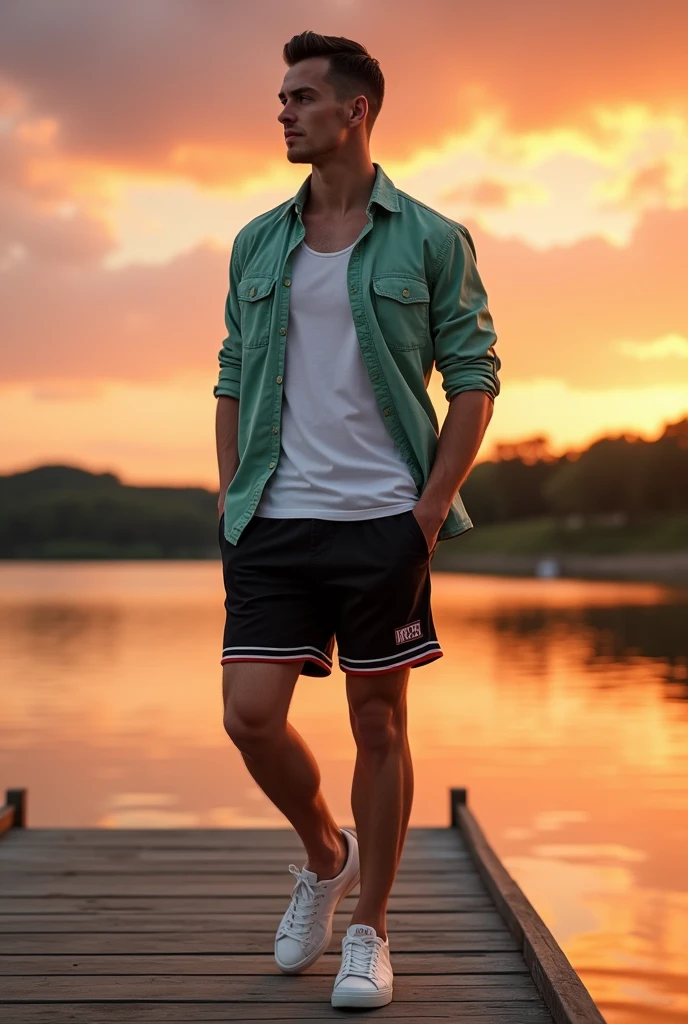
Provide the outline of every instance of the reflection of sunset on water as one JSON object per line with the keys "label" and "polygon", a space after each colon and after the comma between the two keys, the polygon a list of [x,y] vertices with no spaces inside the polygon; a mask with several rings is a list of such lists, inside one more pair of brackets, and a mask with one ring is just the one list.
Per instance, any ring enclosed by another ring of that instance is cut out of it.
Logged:
{"label": "reflection of sunset on water", "polygon": [[[611,1024],[675,1021],[688,1011],[688,882],[685,853],[688,836],[688,677],[685,641],[688,594],[654,585],[434,575],[435,619],[445,658],[412,672],[409,688],[409,733],[415,768],[415,797],[410,826],[448,824],[448,787],[466,784],[473,809],[501,857],[561,943]],[[222,728],[218,647],[223,617],[218,563],[6,564],[0,568],[0,663],[2,667],[3,742],[0,763],[5,783],[29,788],[29,825],[121,827],[286,827],[286,821],[255,785]],[[289,718],[310,745],[321,767],[324,791],[337,820],[351,824],[350,789],[355,749],[349,726],[343,677],[337,668],[328,680],[300,677]]]}

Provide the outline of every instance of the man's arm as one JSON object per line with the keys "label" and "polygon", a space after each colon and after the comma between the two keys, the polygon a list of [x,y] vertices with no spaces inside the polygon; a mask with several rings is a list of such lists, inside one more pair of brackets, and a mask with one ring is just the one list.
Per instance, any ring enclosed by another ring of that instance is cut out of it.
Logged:
{"label": "man's arm", "polygon": [[493,403],[488,394],[481,391],[468,391],[457,394],[450,402],[449,409],[441,430],[434,464],[423,492],[413,511],[428,541],[429,550],[433,547],[440,529],[445,520],[454,497],[470,471],[493,413]]}
{"label": "man's arm", "polygon": [[238,436],[239,403],[242,360],[242,344],[240,330],[240,314],[236,293],[236,289],[240,274],[238,267],[238,248],[236,238],[232,248],[229,267],[229,285],[225,308],[225,322],[227,333],[218,356],[220,365],[218,382],[213,391],[217,399],[216,416],[216,440],[219,480],[218,515],[223,513],[227,489],[239,465]]}
{"label": "man's arm", "polygon": [[430,307],[430,326],[435,352],[435,364],[442,377],[443,388],[450,405],[439,439],[434,463],[426,485],[415,509],[415,514],[432,548],[457,491],[468,475],[493,413],[493,403],[500,390],[498,374],[501,363],[493,348],[497,338],[488,305],[486,292],[477,269],[474,244],[467,230],[456,225],[449,234],[438,257]]}
{"label": "man's arm", "polygon": [[223,514],[226,492],[239,465],[238,436],[239,400],[232,397],[226,396],[219,396],[217,401],[216,414],[216,441],[219,481],[218,518]]}

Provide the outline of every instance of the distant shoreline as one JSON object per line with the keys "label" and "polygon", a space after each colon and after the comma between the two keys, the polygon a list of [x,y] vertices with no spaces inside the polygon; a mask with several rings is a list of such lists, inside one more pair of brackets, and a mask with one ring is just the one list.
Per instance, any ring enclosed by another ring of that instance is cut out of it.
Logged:
{"label": "distant shoreline", "polygon": [[470,554],[462,555],[452,554],[433,567],[436,572],[454,572],[468,574],[507,576],[511,577],[572,578],[598,580],[638,582],[651,582],[688,587],[688,549],[674,552],[603,555],[561,554],[542,555]]}
{"label": "distant shoreline", "polygon": [[[550,553],[525,555],[494,553],[459,554],[455,551],[442,551],[443,545],[439,545],[432,563],[433,574],[451,573],[526,578],[556,578],[636,582],[650,582],[688,588],[688,550],[668,552],[603,555]],[[137,562],[141,563],[209,562],[220,561],[219,551],[204,554],[188,552],[174,557],[124,552],[87,556],[75,554],[49,557],[0,558],[0,566],[80,564]]]}

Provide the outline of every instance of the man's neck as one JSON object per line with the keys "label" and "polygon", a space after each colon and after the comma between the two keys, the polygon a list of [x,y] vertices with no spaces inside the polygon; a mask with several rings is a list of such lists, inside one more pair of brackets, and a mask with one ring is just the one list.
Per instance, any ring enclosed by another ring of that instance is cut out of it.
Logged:
{"label": "man's neck", "polygon": [[367,208],[376,177],[376,170],[369,158],[352,165],[343,161],[323,167],[312,166],[309,194],[306,205],[309,215],[342,220]]}

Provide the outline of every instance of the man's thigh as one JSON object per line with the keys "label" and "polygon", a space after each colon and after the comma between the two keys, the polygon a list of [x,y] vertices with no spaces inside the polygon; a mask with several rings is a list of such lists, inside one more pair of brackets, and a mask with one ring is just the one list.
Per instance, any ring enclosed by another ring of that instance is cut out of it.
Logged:
{"label": "man's thigh", "polygon": [[304,662],[274,663],[246,662],[232,662],[223,666],[222,677],[222,688],[225,726],[238,725],[248,728],[269,730],[283,725],[286,720],[295,686]]}
{"label": "man's thigh", "polygon": [[351,723],[354,728],[363,717],[392,721],[395,717],[406,721],[406,703],[411,666],[404,666],[399,669],[375,676],[346,673],[346,691]]}

